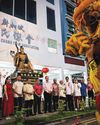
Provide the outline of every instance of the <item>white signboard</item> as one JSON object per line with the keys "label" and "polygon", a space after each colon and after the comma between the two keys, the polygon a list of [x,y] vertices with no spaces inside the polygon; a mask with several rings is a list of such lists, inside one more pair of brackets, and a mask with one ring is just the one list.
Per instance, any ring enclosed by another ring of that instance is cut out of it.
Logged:
{"label": "white signboard", "polygon": [[32,23],[31,25],[27,22],[23,20],[17,18],[3,13],[1,11],[0,14],[0,61],[10,61],[12,60],[10,55],[10,51],[13,50],[13,51],[17,51],[15,45],[16,41],[19,47],[22,46],[26,49],[29,49],[31,54],[31,51],[38,51],[39,49],[39,42],[37,42],[38,40],[38,35],[34,33],[34,31],[32,27]]}
{"label": "white signboard", "polygon": [[0,32],[1,40],[0,42],[2,43],[11,44],[15,44],[16,40],[18,43],[18,44],[24,46],[22,47],[27,47],[32,49],[36,49],[38,50],[39,48],[33,44],[34,38],[33,33],[29,33],[28,30],[29,28],[26,22],[26,25],[23,24],[24,21],[19,22],[19,20],[18,22],[16,18],[15,20],[13,16],[12,19],[10,16],[6,17],[5,18],[5,14],[3,17],[0,13]]}

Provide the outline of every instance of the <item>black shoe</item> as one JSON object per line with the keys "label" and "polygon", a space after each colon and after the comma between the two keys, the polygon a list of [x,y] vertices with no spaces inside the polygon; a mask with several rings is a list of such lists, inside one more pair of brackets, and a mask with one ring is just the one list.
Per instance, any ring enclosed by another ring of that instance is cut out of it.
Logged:
{"label": "black shoe", "polygon": [[58,111],[56,110],[55,108],[54,112]]}
{"label": "black shoe", "polygon": [[52,113],[52,111],[49,111],[49,113]]}
{"label": "black shoe", "polygon": [[32,113],[28,115],[30,116],[34,115],[32,114]]}
{"label": "black shoe", "polygon": [[44,114],[41,112],[37,113],[40,114]]}
{"label": "black shoe", "polygon": [[35,113],[34,113],[33,116],[37,114]]}
{"label": "black shoe", "polygon": [[27,117],[29,117],[28,113],[26,116]]}

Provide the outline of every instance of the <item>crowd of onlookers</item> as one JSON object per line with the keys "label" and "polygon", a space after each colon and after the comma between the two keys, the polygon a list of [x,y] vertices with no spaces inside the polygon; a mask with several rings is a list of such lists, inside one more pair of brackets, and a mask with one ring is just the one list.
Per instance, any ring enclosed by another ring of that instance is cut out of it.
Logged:
{"label": "crowd of onlookers", "polygon": [[[0,79],[0,117],[6,117],[6,119],[9,119],[11,115],[12,115],[18,110],[20,111],[23,107],[25,111],[25,115],[28,116],[45,113],[49,112],[53,112],[57,111],[58,107],[59,103],[58,105],[59,100],[61,100],[65,101],[64,108],[64,110],[69,111],[79,110],[80,108],[80,102],[82,101],[86,102],[86,97],[93,99],[94,99],[94,95],[93,88],[91,84],[88,79],[88,84],[86,84],[85,85],[84,80],[78,81],[76,77],[73,81],[73,82],[69,80],[69,77],[65,76],[65,81],[61,80],[59,82],[55,79],[54,78],[52,82],[49,81],[49,77],[47,76],[45,76],[45,80],[41,85],[40,79],[38,78],[36,78],[34,85],[31,80],[32,79],[27,78],[27,80],[24,84],[21,78],[21,75],[18,75],[15,82],[13,84],[10,76],[6,78],[5,83],[4,85],[1,81]],[[90,100],[89,102],[89,107],[90,105]],[[1,76],[0,78],[1,80]],[[42,101],[42,105],[41,103]]]}

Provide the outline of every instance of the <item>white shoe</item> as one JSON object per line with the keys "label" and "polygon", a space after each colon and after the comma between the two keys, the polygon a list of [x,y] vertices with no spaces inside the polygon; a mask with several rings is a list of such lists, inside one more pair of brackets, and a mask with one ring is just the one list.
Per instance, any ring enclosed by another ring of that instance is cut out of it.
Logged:
{"label": "white shoe", "polygon": [[6,121],[7,120],[11,119],[11,117],[6,117]]}
{"label": "white shoe", "polygon": [[75,108],[75,111],[77,111],[77,108]]}

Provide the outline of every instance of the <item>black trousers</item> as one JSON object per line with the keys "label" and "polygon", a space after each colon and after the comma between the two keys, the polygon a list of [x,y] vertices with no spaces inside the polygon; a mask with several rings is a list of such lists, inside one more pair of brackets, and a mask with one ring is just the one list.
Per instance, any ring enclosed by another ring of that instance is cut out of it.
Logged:
{"label": "black trousers", "polygon": [[55,112],[58,108],[58,96],[53,96],[53,108]]}
{"label": "black trousers", "polygon": [[0,117],[2,117],[3,110],[2,109],[3,107],[2,102],[2,98],[0,98]]}
{"label": "black trousers", "polygon": [[86,96],[81,96],[81,101],[85,101],[84,102],[86,101]]}
{"label": "black trousers", "polygon": [[15,97],[14,100],[14,105],[15,111],[18,110],[20,111],[22,109],[23,103],[23,97]]}
{"label": "black trousers", "polygon": [[88,99],[89,103],[89,107],[92,108],[93,104],[93,102],[91,105],[91,102],[94,98],[94,94],[93,90],[89,90],[91,91],[88,91],[88,97],[89,101]]}
{"label": "black trousers", "polygon": [[33,100],[25,100],[25,106],[26,116],[31,116],[32,114],[32,112]]}
{"label": "black trousers", "polygon": [[36,112],[41,113],[41,95],[40,97],[35,94],[34,95],[34,112],[35,114],[38,113]]}
{"label": "black trousers", "polygon": [[[72,111],[74,110],[73,97],[72,95],[71,95],[66,95],[66,104],[67,110],[70,109],[68,110]],[[67,104],[68,102],[68,106]]]}
{"label": "black trousers", "polygon": [[59,99],[65,101],[66,99],[66,97],[64,97],[60,96]]}
{"label": "black trousers", "polygon": [[46,92],[44,92],[44,110],[46,114],[47,111],[51,112],[52,104],[52,94],[50,94]]}

